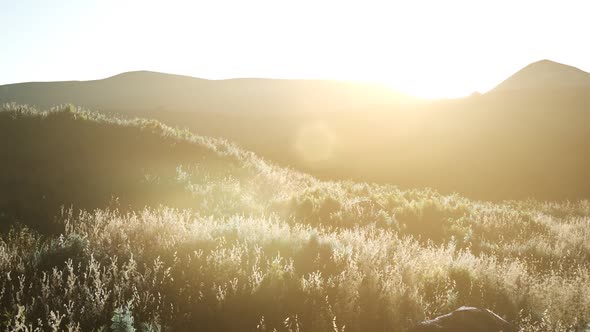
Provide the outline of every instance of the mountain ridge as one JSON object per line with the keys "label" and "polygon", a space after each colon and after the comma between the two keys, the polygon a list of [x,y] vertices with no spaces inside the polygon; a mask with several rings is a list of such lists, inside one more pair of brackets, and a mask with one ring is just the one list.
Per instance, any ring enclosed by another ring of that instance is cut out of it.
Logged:
{"label": "mountain ridge", "polygon": [[177,111],[246,110],[255,111],[268,108],[295,111],[340,110],[366,107],[376,104],[392,105],[415,99],[395,91],[383,85],[342,81],[320,80],[302,80],[255,78],[241,78],[214,80],[150,71],[132,71],[97,80],[48,82],[29,82],[4,85],[0,86],[0,102],[15,102],[19,104],[29,104],[41,108],[48,108],[58,105],[68,103],[93,109],[124,111],[140,111],[163,107]]}
{"label": "mountain ridge", "polygon": [[[250,77],[219,79],[209,79],[177,74],[166,73],[149,70],[136,70],[121,73],[104,78],[89,80],[39,81],[15,83],[0,85],[0,102],[13,102],[46,108],[69,103],[94,109],[124,111],[126,110],[165,109],[180,111],[211,110],[216,107],[225,110],[236,108],[243,110],[257,111],[257,108],[266,107],[296,111],[341,110],[361,109],[378,105],[392,107],[424,101],[434,101],[438,99],[425,99],[409,96],[381,84],[356,82],[343,80],[266,78]],[[491,95],[507,92],[528,93],[535,90],[547,90],[590,89],[590,74],[576,67],[544,59],[528,64],[501,82],[494,88],[483,95]],[[448,100],[462,100],[467,98],[452,98]],[[129,98],[139,99],[134,101]]]}
{"label": "mountain ridge", "polygon": [[[0,87],[0,101],[34,105],[41,109],[67,103],[127,118],[134,117],[151,118],[210,137],[223,137],[278,164],[306,172],[324,180],[350,180],[397,185],[401,188],[420,188],[431,187],[448,194],[455,192],[474,198],[492,200],[536,198],[546,200],[582,199],[590,197],[588,149],[590,145],[590,89],[581,87],[550,90],[542,89],[501,89],[492,93],[460,99],[407,103],[386,91],[351,83],[277,80],[239,80],[216,81],[168,76],[164,79],[156,72],[154,80],[142,78],[153,74],[136,72],[111,79],[83,82],[26,84],[22,87]],[[580,72],[549,62],[540,62],[526,70],[541,71],[548,63],[550,72]]]}
{"label": "mountain ridge", "polygon": [[[331,82],[369,84],[380,85],[379,83],[369,83],[362,81],[351,80],[333,79],[307,78],[280,78],[247,76],[243,77],[238,77],[214,79],[182,74],[173,73],[144,69],[140,69],[136,70],[131,70],[118,73],[106,77],[86,80],[66,80],[44,81],[29,81],[0,84],[0,86],[7,86],[20,84],[39,83],[53,83],[76,82],[85,82],[102,81],[114,78],[120,77],[140,75],[154,75],[177,77],[194,79],[206,81],[221,81],[244,80],[288,81]],[[542,59],[530,63],[522,67],[516,72],[512,76],[526,70],[536,69],[540,67],[556,67],[567,68],[572,71],[575,71],[590,75],[590,73],[575,66],[548,59]]]}
{"label": "mountain ridge", "polygon": [[576,67],[546,59],[543,59],[532,63],[524,67],[503,81],[489,92],[537,89],[555,89],[578,88],[590,88],[590,73],[584,71]]}

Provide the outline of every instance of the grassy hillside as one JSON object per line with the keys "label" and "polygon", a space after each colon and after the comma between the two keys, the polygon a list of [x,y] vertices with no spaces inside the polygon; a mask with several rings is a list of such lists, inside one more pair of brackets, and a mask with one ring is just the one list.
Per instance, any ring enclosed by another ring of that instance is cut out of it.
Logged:
{"label": "grassy hillside", "polygon": [[328,182],[275,166],[224,141],[198,136],[147,120],[120,120],[66,106],[44,113],[19,105],[5,105],[0,113],[2,168],[0,174],[0,210],[5,230],[0,243],[0,309],[3,313],[0,323],[8,330],[128,330],[132,326],[141,331],[171,330],[258,331],[403,331],[416,322],[467,305],[488,307],[528,331],[568,331],[590,322],[590,202],[584,201],[565,203],[543,203],[535,201],[481,202],[427,190],[401,190],[393,186],[348,182]]}
{"label": "grassy hillside", "polygon": [[[524,199],[530,198],[555,201],[590,199],[590,90],[567,89],[520,92],[498,92],[457,100],[440,101],[388,109],[361,109],[349,112],[334,112],[319,110],[313,113],[282,113],[262,110],[248,113],[188,112],[153,112],[143,113],[167,123],[187,128],[205,135],[225,137],[279,164],[307,172],[323,180],[350,179],[363,182],[394,183],[402,188],[434,188],[446,194],[457,192],[466,197],[485,200]],[[322,146],[324,153],[317,153],[317,146]]]}
{"label": "grassy hillside", "polygon": [[404,97],[383,86],[345,82],[306,80],[238,79],[216,81],[150,72],[131,72],[102,80],[79,82],[26,83],[0,86],[0,102],[17,102],[48,107],[58,104],[70,103],[117,114],[126,118],[135,116],[155,118],[169,125],[182,127],[207,136],[226,138],[282,166],[298,169],[324,180],[353,180],[363,182],[394,183],[402,188],[433,188],[447,194],[457,192],[466,197],[485,200],[528,199],[559,201],[590,199],[590,74],[575,68],[548,61],[542,61],[526,67],[486,94],[453,100],[421,101]]}
{"label": "grassy hillside", "polygon": [[[0,143],[3,159],[0,169],[0,208],[3,213],[2,218],[8,220],[15,219],[36,227],[47,227],[46,221],[56,214],[60,206],[73,204],[76,208],[93,209],[103,207],[115,202],[120,209],[127,210],[162,204],[183,208],[191,207],[197,209],[234,187],[245,186],[262,194],[267,183],[263,181],[256,182],[259,173],[271,173],[275,176],[286,176],[276,182],[288,186],[287,171],[273,171],[277,168],[267,164],[252,154],[241,150],[225,141],[198,136],[162,125],[156,121],[140,119],[124,121],[77,109],[71,106],[62,107],[48,112],[39,112],[19,105],[5,105],[0,115],[0,131],[3,136]],[[220,213],[228,213],[245,210],[238,207],[242,198],[238,197],[220,208]],[[261,205],[268,197],[261,195],[256,197]],[[199,176],[191,177],[195,170]],[[289,177],[298,177],[293,173],[289,173]]]}

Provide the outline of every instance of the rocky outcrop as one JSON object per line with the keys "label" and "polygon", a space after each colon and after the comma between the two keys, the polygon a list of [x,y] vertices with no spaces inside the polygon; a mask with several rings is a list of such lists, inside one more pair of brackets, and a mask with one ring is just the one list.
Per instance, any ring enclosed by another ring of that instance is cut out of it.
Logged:
{"label": "rocky outcrop", "polygon": [[517,328],[499,316],[487,309],[483,309],[464,306],[448,314],[429,320],[421,322],[406,332],[517,332]]}

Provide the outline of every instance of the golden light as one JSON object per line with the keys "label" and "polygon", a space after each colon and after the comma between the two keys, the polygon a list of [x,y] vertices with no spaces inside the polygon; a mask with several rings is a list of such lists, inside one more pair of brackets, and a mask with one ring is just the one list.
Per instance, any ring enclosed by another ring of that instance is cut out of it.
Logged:
{"label": "golden light", "polygon": [[294,146],[298,154],[303,161],[310,163],[320,162],[329,160],[333,156],[336,138],[331,129],[325,124],[320,122],[316,122],[302,127],[297,133]]}

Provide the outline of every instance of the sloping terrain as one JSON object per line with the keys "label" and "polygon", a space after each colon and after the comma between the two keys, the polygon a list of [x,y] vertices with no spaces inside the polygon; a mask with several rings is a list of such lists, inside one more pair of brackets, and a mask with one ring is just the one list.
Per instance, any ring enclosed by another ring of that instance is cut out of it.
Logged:
{"label": "sloping terrain", "polygon": [[13,84],[0,86],[0,102],[14,102],[31,105],[45,109],[58,105],[69,103],[101,111],[113,111],[125,113],[136,112],[162,111],[201,112],[207,111],[220,112],[254,112],[262,110],[282,113],[287,112],[344,111],[385,105],[389,106],[411,99],[384,86],[369,84],[323,80],[247,79],[209,80],[184,76],[145,71],[123,73],[106,79],[89,81],[37,82]]}
{"label": "sloping terrain", "polygon": [[547,60],[542,60],[533,63],[527,66],[516,73],[494,88],[493,92],[516,90],[543,89],[547,90],[554,89],[586,89],[590,88],[590,73],[581,70],[575,67]]}
{"label": "sloping terrain", "polygon": [[572,200],[590,198],[590,90],[566,90],[551,92],[540,92],[533,90],[526,92],[498,92],[457,100],[435,101],[382,110],[360,110],[348,112],[278,113],[261,111],[235,114],[210,112],[193,113],[171,112],[154,112],[149,115],[167,123],[187,128],[205,135],[225,137],[281,165],[304,171],[324,180],[349,179],[356,181],[394,184],[406,189],[431,187],[448,194],[456,192],[469,198],[499,201],[507,199]]}
{"label": "sloping terrain", "polygon": [[64,103],[116,113],[125,118],[136,116],[155,118],[169,125],[182,127],[209,136],[226,138],[280,165],[304,171],[324,180],[347,180],[394,184],[406,189],[432,187],[445,194],[457,193],[476,199],[501,201],[505,199],[572,200],[590,198],[590,86],[586,84],[590,75],[578,69],[549,61],[542,61],[529,65],[487,94],[454,100],[422,101],[408,99],[380,86],[328,81],[245,79],[213,81],[149,72],[126,73],[103,80],[80,82],[28,83],[0,86],[0,101],[13,101],[46,107]]}
{"label": "sloping terrain", "polygon": [[563,203],[543,203],[531,200],[494,203],[469,200],[457,195],[442,195],[432,190],[401,190],[393,186],[348,182],[328,182],[274,165],[228,143],[168,127],[151,120],[123,120],[69,107],[42,112],[24,106],[5,105],[0,113],[1,152],[0,197],[3,232],[0,241],[1,326],[7,330],[53,330],[90,331],[99,329],[153,331],[162,330],[189,331],[197,329],[217,331],[403,331],[417,322],[443,314],[463,305],[489,308],[526,331],[572,331],[589,323],[590,301],[590,202],[582,201]]}
{"label": "sloping terrain", "polygon": [[[255,184],[254,180],[259,172],[269,172],[278,176],[286,171],[271,172],[275,167],[267,164],[252,153],[246,152],[223,140],[204,137],[165,126],[154,120],[137,119],[126,121],[76,109],[70,106],[47,112],[38,112],[25,106],[5,105],[5,109],[0,113],[0,149],[3,159],[0,169],[0,206],[3,222],[15,220],[45,228],[62,206],[68,207],[71,203],[78,208],[91,209],[105,207],[114,202],[124,211],[162,204],[177,207],[199,208],[195,201],[206,205],[208,199],[215,199],[217,193],[241,184],[258,188],[267,184],[262,181]],[[223,214],[235,211],[231,206],[223,206]],[[193,170],[198,170],[198,178],[188,177]],[[229,204],[239,205],[239,197]],[[291,176],[298,174],[291,171]]]}

